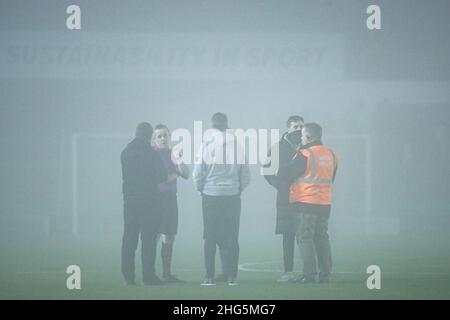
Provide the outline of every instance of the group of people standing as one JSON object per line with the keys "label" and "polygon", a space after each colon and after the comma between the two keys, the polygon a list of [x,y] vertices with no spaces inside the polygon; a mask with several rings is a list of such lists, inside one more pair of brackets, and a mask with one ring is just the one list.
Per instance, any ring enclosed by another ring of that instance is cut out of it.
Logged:
{"label": "group of people standing", "polygon": [[[309,283],[316,282],[318,268],[318,282],[328,282],[331,271],[331,253],[327,229],[331,206],[331,191],[337,169],[337,159],[332,150],[321,144],[322,128],[316,123],[305,124],[301,116],[290,116],[287,122],[287,131],[276,146],[279,154],[279,166],[276,174],[265,176],[266,180],[277,189],[277,217],[276,234],[283,234],[283,251],[285,272],[277,281]],[[176,151],[170,148],[170,132],[167,126],[160,124],[154,128],[148,123],[140,123],[136,129],[136,137],[126,147],[121,154],[124,206],[124,231],[122,245],[122,272],[127,286],[135,285],[135,253],[140,235],[143,281],[145,285],[154,285],[184,282],[171,273],[172,251],[178,224],[177,187],[176,181],[179,176],[187,180],[190,174],[189,169],[182,161],[182,150]],[[192,173],[195,188],[202,195],[204,254],[206,273],[203,285],[212,286],[221,280],[229,285],[237,285],[239,246],[238,238],[241,209],[241,194],[250,182],[249,164],[236,161],[238,144],[235,136],[228,130],[228,119],[224,113],[215,113],[212,118],[212,132],[202,143]],[[299,245],[304,264],[303,277],[298,278],[292,273],[296,238]],[[162,279],[157,276],[154,269],[158,240],[161,239]],[[224,274],[215,277],[215,258],[218,246]],[[221,159],[216,161],[219,154]]]}
{"label": "group of people standing", "polygon": [[[328,283],[331,272],[332,263],[331,250],[328,232],[328,222],[330,215],[332,200],[332,188],[338,168],[338,158],[333,151],[322,144],[322,127],[316,123],[304,123],[304,119],[296,114],[287,119],[287,132],[283,134],[277,146],[279,157],[279,167],[276,174],[264,176],[269,184],[277,189],[276,207],[277,211],[276,233],[283,235],[283,252],[284,272],[277,281],[281,282],[320,283]],[[295,245],[296,239],[299,246],[303,262],[303,276],[299,278],[293,273]]]}
{"label": "group of people standing", "polygon": [[[136,285],[135,278],[135,253],[140,235],[142,247],[141,251],[143,282],[147,285],[155,285],[174,282],[184,282],[171,274],[171,265],[173,246],[178,225],[177,187],[176,180],[179,176],[188,179],[189,175],[189,168],[181,161],[182,153],[174,155],[169,147],[170,133],[168,127],[161,124],[156,126],[155,131],[150,124],[144,122],[137,126],[135,139],[131,141],[121,153],[123,184],[124,212],[124,231],[122,243],[122,257],[121,266],[126,285]],[[163,275],[162,280],[155,274],[155,262],[158,239],[161,239],[161,256],[163,268]]]}

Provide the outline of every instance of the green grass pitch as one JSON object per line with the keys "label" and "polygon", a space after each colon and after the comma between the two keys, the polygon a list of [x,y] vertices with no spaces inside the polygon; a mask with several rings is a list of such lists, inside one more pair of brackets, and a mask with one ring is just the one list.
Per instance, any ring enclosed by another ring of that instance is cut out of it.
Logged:
{"label": "green grass pitch", "polygon": [[[219,284],[213,287],[200,286],[204,273],[201,238],[193,242],[180,241],[175,244],[173,267],[173,273],[188,282],[184,284],[145,287],[141,285],[134,287],[123,287],[120,271],[120,238],[102,239],[77,238],[37,240],[27,239],[18,241],[2,240],[1,246],[0,287],[0,299],[7,299],[221,299],[250,299],[254,300],[277,299],[450,299],[450,252],[447,241],[442,240],[426,241],[418,239],[401,240],[395,237],[375,237],[360,239],[340,239],[332,242],[334,270],[331,282],[327,284],[310,284],[306,285],[275,282],[282,268],[281,255],[281,238],[273,236],[263,243],[241,241],[240,263],[243,269],[239,273],[239,285],[235,287]],[[80,265],[81,271],[81,290],[67,290],[66,285],[66,267],[72,264]],[[381,269],[381,290],[369,290],[366,285],[367,276],[366,267],[373,264],[379,265]],[[139,250],[136,255],[137,281],[141,280]],[[301,271],[301,262],[296,251],[295,271]],[[160,274],[160,259],[158,255],[157,268]],[[216,268],[220,272],[220,265],[217,259]]]}

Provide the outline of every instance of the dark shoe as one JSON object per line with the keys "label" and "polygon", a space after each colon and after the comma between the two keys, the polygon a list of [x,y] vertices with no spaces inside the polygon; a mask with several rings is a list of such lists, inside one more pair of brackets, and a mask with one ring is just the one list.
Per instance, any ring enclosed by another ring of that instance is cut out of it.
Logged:
{"label": "dark shoe", "polygon": [[329,283],[329,277],[323,277],[319,278],[319,279],[318,283],[322,284],[326,284]]}
{"label": "dark shoe", "polygon": [[313,278],[307,277],[303,277],[299,279],[298,278],[298,282],[297,280],[296,283],[305,284],[316,283],[315,279]]}
{"label": "dark shoe", "polygon": [[163,279],[162,280],[166,283],[185,283],[185,281],[177,278],[177,277],[173,275],[168,275],[170,276],[163,276]]}
{"label": "dark shoe", "polygon": [[145,286],[162,285],[164,285],[164,282],[158,277],[157,276],[153,276],[150,280],[144,281],[143,282]]}
{"label": "dark shoe", "polygon": [[134,281],[136,280],[125,280],[124,282],[124,286],[128,287],[131,286],[137,286],[136,282]]}
{"label": "dark shoe", "polygon": [[227,281],[227,277],[223,274],[221,274],[217,276],[214,280],[216,282],[225,282]]}

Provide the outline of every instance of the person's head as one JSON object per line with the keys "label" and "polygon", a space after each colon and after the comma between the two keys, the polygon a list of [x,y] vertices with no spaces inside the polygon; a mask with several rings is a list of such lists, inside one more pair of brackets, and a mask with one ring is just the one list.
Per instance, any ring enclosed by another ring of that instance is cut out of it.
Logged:
{"label": "person's head", "polygon": [[287,126],[287,132],[290,133],[295,131],[299,131],[301,130],[304,123],[304,119],[300,116],[296,115],[293,115],[289,117],[286,124]]}
{"label": "person's head", "polygon": [[136,128],[136,137],[139,138],[150,141],[152,137],[153,132],[153,128],[150,123],[146,122],[141,122],[143,123],[139,123]]}
{"label": "person's head", "polygon": [[162,124],[157,124],[159,125],[155,126],[154,131],[153,140],[157,147],[160,148],[169,148],[170,136],[170,132],[167,126],[166,126]]}
{"label": "person's head", "polygon": [[213,115],[211,119],[212,124],[212,128],[214,128],[221,131],[226,131],[224,130],[228,129],[228,120],[226,115],[222,113],[218,112]]}
{"label": "person's head", "polygon": [[316,123],[308,123],[304,125],[302,129],[302,145],[305,145],[316,141],[320,141],[322,137],[322,129],[320,125]]}

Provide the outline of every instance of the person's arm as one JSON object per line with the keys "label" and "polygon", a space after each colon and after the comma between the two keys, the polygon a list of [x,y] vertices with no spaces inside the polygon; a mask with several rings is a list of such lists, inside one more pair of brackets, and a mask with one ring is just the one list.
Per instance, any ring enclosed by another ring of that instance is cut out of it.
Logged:
{"label": "person's arm", "polygon": [[245,164],[242,164],[240,170],[240,192],[241,192],[250,184],[251,176],[249,168],[249,166]]}
{"label": "person's arm", "polygon": [[201,164],[195,164],[193,170],[193,180],[195,188],[197,191],[202,192],[203,190],[204,184],[204,180],[203,165]]}
{"label": "person's arm", "polygon": [[[265,180],[271,185],[278,190],[279,184],[278,178],[276,174],[272,174],[268,175],[264,175]],[[263,168],[269,168],[271,165],[271,157],[272,149],[273,148],[269,149],[266,162],[263,166]]]}
{"label": "person's arm", "polygon": [[177,165],[177,169],[179,174],[182,178],[187,179],[189,178],[190,172],[189,168],[182,162],[181,163]]}
{"label": "person's arm", "polygon": [[338,166],[336,165],[335,169],[334,169],[332,181],[334,183],[337,171],[338,170]]}
{"label": "person's arm", "polygon": [[300,153],[302,152],[298,152],[290,162],[283,166],[280,166],[278,174],[279,179],[286,182],[290,183],[294,180],[302,176],[306,170],[307,164],[307,158]]}
{"label": "person's arm", "polygon": [[332,180],[333,184],[334,183],[336,175],[338,168],[338,159],[334,153],[333,151],[332,151],[334,166],[335,166],[334,169]]}
{"label": "person's arm", "polygon": [[166,182],[171,182],[177,179],[179,175],[178,172],[173,172],[169,174]]}
{"label": "person's arm", "polygon": [[165,168],[162,160],[158,154],[154,151],[152,153],[152,157],[153,173],[156,184],[161,184],[159,183],[167,182],[169,177]]}
{"label": "person's arm", "polygon": [[176,154],[173,154],[174,158],[174,164],[178,175],[185,179],[188,179],[190,174],[189,168],[188,168],[186,164],[183,163],[182,158],[183,154],[183,150],[181,149],[178,151],[174,153]]}
{"label": "person's arm", "polygon": [[277,189],[278,189],[279,185],[279,180],[277,176],[278,175],[272,174],[274,175],[264,175],[265,180],[272,186]]}
{"label": "person's arm", "polygon": [[203,157],[202,157],[204,145],[203,147],[203,143],[200,148],[199,153],[197,156],[197,160],[195,164],[194,163],[193,171],[192,175],[195,188],[197,191],[201,192],[203,191],[204,183],[204,173],[205,175],[204,168]]}

